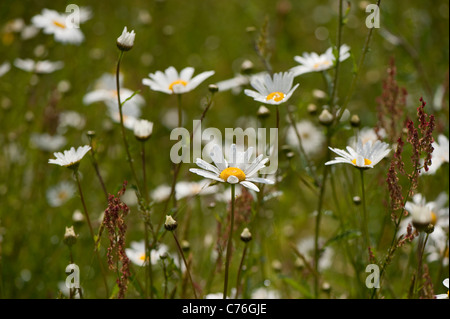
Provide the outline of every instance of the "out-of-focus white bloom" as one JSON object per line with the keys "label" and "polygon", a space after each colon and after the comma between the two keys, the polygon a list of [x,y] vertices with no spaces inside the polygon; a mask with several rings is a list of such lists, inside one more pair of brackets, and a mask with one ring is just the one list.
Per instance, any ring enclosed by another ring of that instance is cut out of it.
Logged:
{"label": "out-of-focus white bloom", "polygon": [[31,145],[41,150],[49,152],[53,152],[61,148],[66,145],[66,141],[67,142],[65,137],[61,135],[51,135],[47,133],[32,133],[30,139]]}
{"label": "out-of-focus white bloom", "polygon": [[247,95],[251,97],[256,101],[268,104],[274,105],[278,105],[287,101],[291,97],[293,93],[300,84],[296,84],[293,88],[293,81],[294,77],[293,73],[289,72],[282,72],[278,73],[274,73],[273,78],[268,74],[265,74],[263,78],[254,78],[251,82],[252,87],[257,91],[247,89],[243,92]]}
{"label": "out-of-focus white bloom", "polygon": [[[307,237],[309,238],[301,239],[297,245],[297,249],[306,257],[306,259],[310,260],[314,257],[315,245],[315,241],[314,237]],[[324,249],[322,254],[320,255],[318,269],[322,271],[329,268],[333,264],[334,250],[330,246],[326,246]],[[325,241],[323,238],[319,238],[319,246],[323,246]]]}
{"label": "out-of-focus white bloom", "polygon": [[[125,252],[129,259],[135,264],[139,266],[145,266],[149,259],[146,255],[145,248],[145,241],[142,240],[138,242],[133,240],[130,244],[131,248],[126,248]],[[160,244],[157,249],[151,250],[151,264],[154,265],[158,263],[162,254],[168,253],[168,248],[165,244]]]}
{"label": "out-of-focus white bloom", "polygon": [[244,86],[249,85],[254,79],[258,78],[262,79],[267,72],[261,72],[256,74],[248,75],[238,74],[233,78],[221,81],[216,83],[217,86],[219,90],[219,92],[227,91],[228,90],[232,90],[232,92],[236,94],[240,92],[241,91],[241,87]]}
{"label": "out-of-focus white bloom", "polygon": [[[218,186],[214,185],[209,187],[211,181],[205,179],[198,182],[193,182],[181,181],[177,183],[175,189],[176,199],[179,200],[183,198],[196,196],[199,195],[206,195],[215,194],[218,190]],[[151,194],[152,199],[156,202],[161,202],[168,199],[171,191],[171,187],[167,185],[160,185],[153,190]]]}
{"label": "out-of-focus white bloom", "polygon": [[[446,294],[440,294],[435,296],[437,300],[438,299],[449,299],[449,293],[448,290]],[[448,289],[449,289],[449,278],[447,278],[443,281],[443,285]]]}
{"label": "out-of-focus white bloom", "polygon": [[[214,293],[208,294],[203,298],[206,299],[223,299],[223,292],[218,292],[220,293]],[[232,288],[230,292],[230,295],[234,296],[236,291],[236,288]],[[230,299],[229,295],[228,297],[227,295],[226,299]]]}
{"label": "out-of-focus white bloom", "polygon": [[251,146],[244,152],[237,151],[236,144],[231,144],[228,162],[223,155],[221,146],[215,145],[210,155],[215,165],[215,166],[208,163],[200,158],[196,158],[196,163],[201,169],[192,168],[188,171],[204,177],[221,182],[225,182],[231,184],[239,184],[252,190],[259,192],[259,188],[252,182],[267,184],[273,184],[273,182],[264,178],[256,177],[259,171],[263,168],[270,158],[263,158],[263,154],[260,154],[257,158],[252,161],[250,160],[253,154],[253,149]]}
{"label": "out-of-focus white bloom", "polygon": [[[335,58],[332,48],[328,48],[325,53],[320,55],[314,52],[310,53],[303,53],[303,56],[295,56],[294,60],[301,64],[290,69],[290,71],[296,76],[307,73],[312,72],[317,72],[326,70],[332,68],[335,64]],[[340,47],[339,61],[343,61],[350,57],[350,48],[345,44]]]}
{"label": "out-of-focus white bloom", "polygon": [[7,73],[10,69],[11,68],[10,63],[6,61],[7,62],[5,62],[1,64],[0,65],[0,77],[1,77]]}
{"label": "out-of-focus white bloom", "polygon": [[280,299],[280,294],[278,291],[269,289],[267,288],[262,287],[260,288],[255,289],[257,290],[252,291],[251,295],[251,299]]}
{"label": "out-of-focus white bloom", "polygon": [[33,25],[28,25],[23,28],[21,32],[21,38],[22,40],[26,40],[30,39],[34,37],[38,34],[40,29]]}
{"label": "out-of-focus white bloom", "polygon": [[[54,10],[47,9],[43,9],[41,13],[32,17],[31,21],[33,25],[43,30],[44,34],[53,34],[55,41],[66,44],[68,43],[78,45],[84,41],[84,36],[77,24],[78,21],[73,20],[71,15],[67,13],[60,13]],[[79,11],[79,23],[84,22],[89,19],[91,15],[90,10],[85,8]]]}
{"label": "out-of-focus white bloom", "polygon": [[119,49],[123,51],[127,51],[131,49],[133,47],[135,38],[135,33],[133,29],[131,32],[129,32],[127,31],[127,27],[125,26],[122,33],[117,39],[117,45]]}
{"label": "out-of-focus white bloom", "polygon": [[428,172],[423,169],[421,171],[422,174],[435,174],[438,169],[440,168],[443,163],[449,163],[449,140],[445,135],[441,134],[438,137],[438,142],[432,142],[432,146],[434,149],[432,153],[432,164],[428,166]]}
{"label": "out-of-focus white bloom", "polygon": [[76,149],[72,146],[70,150],[65,150],[64,153],[59,152],[55,152],[54,155],[57,159],[50,159],[48,163],[52,164],[56,164],[62,166],[70,168],[73,167],[78,164],[81,160],[91,148],[90,146],[86,145],[85,146],[81,146]]}
{"label": "out-of-focus white bloom", "polygon": [[[118,105],[116,82],[115,75],[111,74],[103,74],[101,78],[97,80],[94,86],[94,89],[88,93],[83,97],[83,104],[88,105],[97,102],[104,102],[108,108],[108,112],[112,120],[118,124],[120,121],[120,117]],[[120,96],[122,107],[124,126],[129,129],[133,130],[136,122],[139,118],[141,114],[141,108],[145,103],[145,99],[140,95],[136,93],[133,97],[134,92],[132,90],[122,87],[122,76],[119,76]]]}
{"label": "out-of-focus white bloom", "polygon": [[73,183],[67,182],[68,181],[63,181],[58,184],[48,189],[46,193],[47,200],[50,206],[54,207],[58,207],[62,205],[72,198],[75,193],[76,189]]}
{"label": "out-of-focus white bloom", "polygon": [[[378,140],[379,140],[378,136],[374,128],[366,127],[359,129],[359,131],[358,136],[353,136],[349,138],[348,143],[352,148],[356,148],[357,138],[361,139],[362,144],[364,144],[370,141],[370,142],[374,143]],[[378,133],[382,140],[385,136],[386,138],[386,134],[385,129],[381,128]]]}
{"label": "out-of-focus white bloom", "polygon": [[191,67],[187,67],[179,72],[172,66],[169,66],[164,72],[158,71],[154,73],[150,73],[148,78],[144,78],[142,81],[143,84],[150,87],[151,90],[162,92],[168,94],[181,94],[189,92],[196,88],[200,84],[208,78],[214,74],[214,71],[208,71],[201,73],[196,76],[192,78],[195,70]]}
{"label": "out-of-focus white bloom", "polygon": [[143,141],[147,140],[151,135],[153,130],[153,123],[147,120],[139,120],[135,122],[133,131],[136,138]]}
{"label": "out-of-focus white bloom", "polygon": [[79,113],[75,111],[64,111],[60,113],[59,118],[58,127],[57,129],[59,133],[63,133],[66,132],[68,127],[72,127],[78,130],[82,130],[86,124],[86,120],[84,116]]}
{"label": "out-of-focus white bloom", "polygon": [[347,146],[347,152],[343,150],[332,148],[330,147],[329,149],[339,155],[341,155],[333,160],[326,162],[325,165],[330,165],[334,164],[343,163],[350,164],[358,168],[373,168],[377,164],[385,157],[390,153],[390,149],[388,144],[380,141],[379,140],[374,143],[368,141],[364,145],[359,137],[358,142],[356,146],[356,150],[349,146]]}
{"label": "out-of-focus white bloom", "polygon": [[24,59],[16,58],[14,61],[14,66],[22,70],[27,72],[31,72],[39,74],[44,74],[53,73],[54,71],[62,69],[64,67],[64,63],[60,61],[52,62],[47,60],[41,61],[36,61],[29,59]]}
{"label": "out-of-focus white bloom", "polygon": [[[302,146],[306,154],[310,156],[319,153],[322,149],[323,145],[325,141],[325,137],[322,131],[314,125],[311,121],[307,120],[303,120],[295,124],[298,134],[300,135]],[[293,145],[291,146],[299,147],[299,142],[297,134],[294,128],[290,126],[287,132],[286,139],[288,144]]]}

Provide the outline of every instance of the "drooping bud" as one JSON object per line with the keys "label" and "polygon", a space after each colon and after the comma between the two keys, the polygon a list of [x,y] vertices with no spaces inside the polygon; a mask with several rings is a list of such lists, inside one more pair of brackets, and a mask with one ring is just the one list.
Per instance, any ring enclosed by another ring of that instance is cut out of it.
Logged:
{"label": "drooping bud", "polygon": [[353,114],[350,120],[350,123],[352,127],[359,127],[360,125],[360,119],[358,115],[354,114],[354,116]]}
{"label": "drooping bud", "polygon": [[263,105],[261,105],[258,110],[257,113],[258,118],[263,119],[264,119],[270,116],[270,110],[266,107]]}

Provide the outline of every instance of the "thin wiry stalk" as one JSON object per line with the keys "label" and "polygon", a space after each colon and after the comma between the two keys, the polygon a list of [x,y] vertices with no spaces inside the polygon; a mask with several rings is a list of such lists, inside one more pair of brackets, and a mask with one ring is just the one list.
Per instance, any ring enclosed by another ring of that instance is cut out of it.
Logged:
{"label": "thin wiry stalk", "polygon": [[223,299],[226,299],[228,294],[228,281],[229,267],[231,256],[232,242],[232,238],[234,223],[235,198],[235,185],[231,183],[231,208],[230,223],[230,227],[227,246],[226,254],[225,273],[224,284]]}

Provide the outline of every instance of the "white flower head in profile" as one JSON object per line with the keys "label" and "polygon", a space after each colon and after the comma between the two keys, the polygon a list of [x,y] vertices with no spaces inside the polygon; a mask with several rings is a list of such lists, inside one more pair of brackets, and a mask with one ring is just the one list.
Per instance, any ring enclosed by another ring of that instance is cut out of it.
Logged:
{"label": "white flower head in profile", "polygon": [[76,149],[72,146],[70,150],[65,150],[63,153],[59,152],[55,152],[54,155],[57,159],[50,159],[48,163],[52,164],[56,164],[65,167],[75,169],[77,169],[79,164],[81,160],[91,148],[90,146],[86,145],[85,146],[81,146]]}
{"label": "white flower head in profile", "polygon": [[286,137],[287,143],[295,147],[299,147],[299,140],[297,135],[297,131],[300,136],[302,146],[306,154],[310,156],[320,153],[325,142],[325,136],[322,130],[315,126],[311,121],[307,120],[303,120],[295,124],[297,128],[292,127],[292,126],[288,129]]}
{"label": "white flower head in profile", "polygon": [[138,242],[133,240],[130,244],[131,248],[126,248],[125,252],[128,257],[135,265],[140,266],[144,266],[148,264],[149,258],[152,265],[157,264],[160,259],[160,256],[168,252],[168,248],[165,244],[160,244],[157,249],[151,249],[151,258],[146,257],[145,243],[143,240]]}
{"label": "white flower head in profile", "polygon": [[449,142],[448,138],[444,135],[440,134],[437,141],[434,141],[432,144],[433,149],[431,163],[428,167],[428,172],[424,169],[420,170],[422,174],[427,174],[434,175],[438,169],[445,163],[449,163]]}
{"label": "white flower head in profile", "polygon": [[153,130],[153,123],[147,120],[143,119],[142,120],[138,120],[134,123],[134,127],[133,131],[136,138],[137,139],[141,141],[145,141],[150,138],[151,135]]}
{"label": "white flower head in profile", "polygon": [[[78,45],[83,42],[85,38],[78,25],[74,24],[69,13],[60,13],[54,10],[46,9],[44,8],[41,13],[32,17],[31,21],[34,26],[43,30],[44,34],[53,34],[55,41],[66,44],[73,44]],[[84,22],[91,18],[91,11],[85,8],[77,13],[79,22]]]}
{"label": "white flower head in profile", "polygon": [[40,61],[36,61],[29,59],[24,59],[16,58],[14,61],[14,66],[24,71],[29,72],[40,74],[48,74],[61,69],[64,67],[64,63],[60,61],[53,62],[46,60]]}
{"label": "white flower head in profile", "polygon": [[116,42],[119,49],[123,51],[127,51],[131,49],[133,47],[135,38],[135,33],[133,29],[131,32],[129,32],[127,31],[127,27],[125,26],[121,35],[117,38],[117,42]]}
{"label": "white flower head in profile", "polygon": [[231,184],[239,184],[252,190],[259,192],[259,188],[253,183],[273,184],[273,181],[263,178],[257,177],[258,171],[265,167],[265,162],[266,164],[270,158],[264,158],[262,153],[253,160],[251,160],[253,149],[251,146],[245,152],[237,151],[236,144],[231,144],[230,151],[229,162],[224,158],[221,147],[219,145],[215,145],[212,150],[210,155],[215,165],[210,164],[199,158],[197,158],[196,163],[201,169],[194,168],[190,169],[191,172],[209,179],[221,182],[225,182]]}
{"label": "white flower head in profile", "polygon": [[196,88],[200,84],[215,73],[214,71],[207,71],[199,74],[194,77],[192,77],[194,73],[194,68],[190,67],[185,68],[179,72],[172,66],[169,66],[164,72],[160,71],[154,73],[150,73],[148,78],[144,78],[142,81],[143,84],[150,87],[151,90],[162,92],[168,94],[181,94],[189,92]]}
{"label": "white flower head in profile", "polygon": [[294,74],[290,72],[282,72],[278,73],[275,73],[272,78],[269,74],[266,74],[262,77],[256,77],[251,81],[251,85],[256,91],[247,89],[243,92],[248,96],[252,97],[256,101],[261,102],[266,104],[277,105],[281,104],[287,101],[292,95],[299,85],[298,83],[293,87]]}
{"label": "white flower head in profile", "polygon": [[[305,52],[302,56],[295,56],[294,60],[301,64],[290,69],[290,71],[294,73],[294,76],[298,76],[302,74],[313,72],[317,72],[327,70],[333,67],[336,59],[333,53],[333,48],[328,48],[325,53],[320,55],[314,52],[310,53]],[[350,48],[345,44],[340,47],[339,58],[339,62],[346,60],[350,55]]]}
{"label": "white flower head in profile", "polygon": [[390,153],[390,149],[388,144],[378,140],[373,143],[371,140],[363,144],[361,139],[359,137],[355,149],[349,146],[345,147],[347,151],[329,147],[330,150],[339,155],[339,157],[337,157],[333,160],[326,162],[325,165],[331,165],[335,164],[342,163],[350,164],[357,168],[361,169],[365,169],[372,168],[377,164],[385,157]]}

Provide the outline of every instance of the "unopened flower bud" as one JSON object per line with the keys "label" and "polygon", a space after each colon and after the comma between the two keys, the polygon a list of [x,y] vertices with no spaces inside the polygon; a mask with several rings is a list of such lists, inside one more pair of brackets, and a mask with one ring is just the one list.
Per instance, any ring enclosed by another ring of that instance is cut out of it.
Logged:
{"label": "unopened flower bud", "polygon": [[277,272],[280,272],[282,269],[282,263],[278,260],[273,260],[272,263],[272,269]]}
{"label": "unopened flower bud", "polygon": [[219,90],[218,86],[214,84],[210,84],[208,87],[209,92],[214,93],[218,92]]}
{"label": "unopened flower bud", "polygon": [[190,249],[190,243],[186,240],[182,240],[181,245],[181,247],[184,252],[188,252]]}
{"label": "unopened flower bud", "polygon": [[317,90],[313,90],[313,93],[312,91],[314,97],[319,100],[325,99],[327,95],[324,91],[316,89]]}
{"label": "unopened flower bud", "polygon": [[244,74],[250,74],[252,71],[254,67],[254,64],[249,60],[245,60],[241,65],[241,72]]}
{"label": "unopened flower bud", "polygon": [[415,205],[412,210],[411,212],[412,218],[412,223],[415,228],[419,231],[425,231],[432,220],[432,217],[431,212],[429,208],[425,206]]}
{"label": "unopened flower bud", "polygon": [[208,208],[210,209],[214,209],[216,206],[216,202],[212,202],[208,204]]}
{"label": "unopened flower bud", "polygon": [[134,126],[134,134],[137,140],[141,141],[145,141],[149,139],[151,137],[153,129],[153,123],[144,119],[136,121],[136,122]]}
{"label": "unopened flower bud", "polygon": [[164,260],[168,257],[168,253],[166,252],[164,252],[160,254],[160,259]]}
{"label": "unopened flower bud", "polygon": [[300,270],[304,269],[305,265],[303,260],[301,258],[297,258],[294,263],[295,267]]}
{"label": "unopened flower bud", "polygon": [[86,134],[88,137],[89,138],[91,139],[95,137],[96,133],[95,131],[91,130],[89,130]]}
{"label": "unopened flower bud", "polygon": [[127,51],[131,50],[134,44],[135,36],[134,30],[130,32],[127,32],[127,27],[124,27],[124,29],[120,37],[118,38],[117,39],[116,44],[117,42],[117,47],[122,51]]}
{"label": "unopened flower bud", "polygon": [[358,115],[354,114],[354,116],[353,114],[350,120],[350,123],[352,127],[359,127],[360,125],[360,119]]}
{"label": "unopened flower bud", "polygon": [[168,215],[167,214],[166,219],[164,226],[166,230],[171,231],[175,230],[176,229],[178,225],[176,221],[176,220],[173,219],[172,216]]}
{"label": "unopened flower bud", "polygon": [[313,115],[317,114],[317,110],[318,110],[316,105],[311,103],[311,105],[310,103],[307,107],[307,112],[308,110],[309,114]]}
{"label": "unopened flower bud", "polygon": [[264,119],[270,116],[270,110],[266,107],[263,105],[261,105],[258,110],[257,112],[257,116],[261,119]]}
{"label": "unopened flower bud", "polygon": [[249,230],[248,228],[245,228],[242,232],[240,236],[240,239],[244,242],[246,243],[252,240],[252,235]]}
{"label": "unopened flower bud", "polygon": [[78,235],[75,234],[74,227],[72,226],[70,227],[66,227],[63,242],[69,247],[75,244],[77,240]]}
{"label": "unopened flower bud", "polygon": [[353,199],[354,204],[356,205],[360,205],[361,203],[361,198],[358,196],[354,196]]}
{"label": "unopened flower bud", "polygon": [[322,125],[327,126],[331,125],[332,124],[334,119],[332,114],[326,109],[324,109],[319,116],[319,121]]}
{"label": "unopened flower bud", "polygon": [[321,290],[327,293],[331,291],[331,286],[328,282],[324,282],[322,285],[321,289],[323,289]]}

